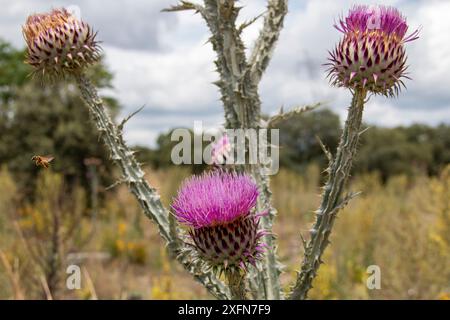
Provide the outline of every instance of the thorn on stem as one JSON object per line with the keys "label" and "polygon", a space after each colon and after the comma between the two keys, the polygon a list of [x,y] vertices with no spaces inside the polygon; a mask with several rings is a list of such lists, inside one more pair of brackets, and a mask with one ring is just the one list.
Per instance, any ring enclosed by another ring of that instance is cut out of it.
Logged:
{"label": "thorn on stem", "polygon": [[144,104],[143,106],[138,109],[122,120],[120,124],[118,126],[119,131],[122,131],[125,124],[134,116],[142,110],[145,106]]}

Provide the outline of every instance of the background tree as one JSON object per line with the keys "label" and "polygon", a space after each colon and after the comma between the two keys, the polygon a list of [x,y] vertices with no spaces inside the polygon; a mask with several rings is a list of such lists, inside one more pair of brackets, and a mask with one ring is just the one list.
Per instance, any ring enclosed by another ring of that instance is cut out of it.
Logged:
{"label": "background tree", "polygon": [[[383,182],[396,175],[402,175],[426,174],[432,176],[438,175],[450,161],[450,125],[442,124],[434,127],[420,124],[415,124],[407,127],[396,127],[392,128],[372,126],[362,135],[362,141],[355,165],[354,171],[358,173],[378,172]],[[313,164],[323,167],[327,160],[317,138],[318,136],[330,150],[336,147],[339,137],[338,133],[341,126],[339,116],[329,109],[323,109],[312,112],[295,115],[288,119],[278,122],[276,127],[280,130],[280,166],[294,170],[302,174],[308,165]],[[170,138],[172,130],[159,134],[155,148],[150,148],[143,146],[138,147],[138,160],[157,169],[164,169],[173,165],[170,158],[172,147],[179,142],[172,142]],[[197,165],[192,168],[192,172],[200,172],[205,166]]]}
{"label": "background tree", "polygon": [[[111,165],[104,147],[98,145],[98,135],[83,107],[82,101],[77,93],[74,83],[69,81],[54,83],[50,86],[43,86],[38,79],[34,79],[30,75],[32,70],[23,61],[25,57],[25,51],[15,49],[5,42],[0,42],[0,163],[5,164],[17,175],[24,186],[29,186],[36,176],[38,170],[30,159],[35,154],[42,155],[51,154],[55,156],[55,160],[52,164],[52,169],[63,173],[68,183],[73,184],[76,180],[86,185],[87,181],[84,159],[93,157],[102,160],[101,172],[110,172]],[[111,88],[112,75],[103,64],[97,64],[90,72],[91,76],[100,88]],[[119,108],[118,103],[113,97],[103,96],[114,116]],[[113,179],[104,173],[105,184]]]}
{"label": "background tree", "polygon": [[341,126],[339,116],[328,109],[324,109],[313,112],[309,112],[295,115],[290,118],[279,123],[277,127],[280,131],[280,165],[297,170],[302,170],[308,164],[312,162],[316,162],[322,167],[327,161],[318,141],[318,136],[328,148],[335,149],[339,140],[339,134]]}
{"label": "background tree", "polygon": [[450,161],[450,155],[449,151],[450,145],[450,126],[443,124],[436,127],[416,124],[408,127],[398,127],[392,128],[372,127],[362,136],[363,142],[356,164],[356,170],[360,172],[375,171],[379,172],[384,182],[390,177],[402,174],[410,176],[415,173],[419,173],[431,175],[437,175]]}

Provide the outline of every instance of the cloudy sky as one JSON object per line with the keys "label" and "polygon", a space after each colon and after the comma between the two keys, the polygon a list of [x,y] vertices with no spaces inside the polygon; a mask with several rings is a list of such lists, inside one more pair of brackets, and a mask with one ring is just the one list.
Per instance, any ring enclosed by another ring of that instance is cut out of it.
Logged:
{"label": "cloudy sky", "polygon": [[[217,79],[213,64],[214,54],[210,44],[206,44],[209,34],[201,17],[190,12],[172,13],[160,13],[161,9],[175,3],[175,0],[78,0],[57,0],[53,1],[35,0],[0,0],[0,37],[12,43],[17,47],[24,47],[20,28],[29,13],[46,11],[52,8],[64,6],[79,9],[82,18],[91,24],[99,33],[98,38],[102,41],[107,63],[115,77],[113,93],[123,105],[122,117],[145,104],[145,109],[130,121],[126,130],[126,139],[133,144],[153,145],[158,133],[177,127],[193,126],[194,121],[202,119],[207,126],[220,125],[223,117],[217,89],[210,83]],[[325,78],[323,65],[327,56],[327,49],[333,48],[341,35],[332,26],[334,21],[356,3],[376,4],[376,1],[318,0],[290,0],[290,10],[277,48],[270,66],[261,84],[260,92],[263,103],[263,112],[274,114],[282,105],[286,108],[292,106],[327,101],[330,108],[344,117],[350,99],[349,93],[342,89],[331,88]],[[435,125],[443,122],[450,123],[450,18],[450,0],[381,0],[377,3],[396,6],[407,16],[411,31],[420,28],[420,39],[408,44],[410,70],[413,80],[407,83],[408,89],[395,99],[372,98],[366,108],[365,119],[367,123],[385,126],[406,125],[417,122]],[[263,12],[266,0],[241,0],[242,9],[241,20],[247,20]],[[245,43],[251,48],[262,22],[258,21],[244,33]]]}

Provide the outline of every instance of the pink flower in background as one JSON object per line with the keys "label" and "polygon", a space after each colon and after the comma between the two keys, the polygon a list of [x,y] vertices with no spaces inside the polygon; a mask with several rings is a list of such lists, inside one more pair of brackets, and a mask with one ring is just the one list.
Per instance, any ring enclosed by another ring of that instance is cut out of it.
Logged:
{"label": "pink flower in background", "polygon": [[226,160],[230,155],[230,153],[232,149],[232,145],[227,135],[223,133],[223,136],[215,142],[214,143],[212,147],[211,158],[212,156],[212,163],[217,165],[224,164]]}

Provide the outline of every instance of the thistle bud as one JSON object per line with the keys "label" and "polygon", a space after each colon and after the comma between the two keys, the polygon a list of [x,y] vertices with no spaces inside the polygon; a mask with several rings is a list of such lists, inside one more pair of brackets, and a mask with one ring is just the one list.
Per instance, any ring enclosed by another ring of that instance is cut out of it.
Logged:
{"label": "thistle bud", "polygon": [[405,19],[396,8],[381,6],[371,7],[362,5],[353,7],[345,19],[341,19],[335,27],[345,35],[333,51],[329,53],[329,77],[332,84],[341,87],[365,89],[373,93],[388,96],[396,96],[402,86],[406,87],[401,78],[406,78],[407,60],[404,44],[418,38],[418,30],[407,36],[408,26]]}
{"label": "thistle bud", "polygon": [[255,265],[264,250],[260,238],[265,235],[265,231],[259,230],[259,223],[260,215],[253,212],[258,196],[258,188],[251,178],[245,174],[228,173],[221,170],[217,170],[199,176],[195,176],[184,182],[177,195],[172,206],[179,222],[190,228],[189,234],[193,245],[201,258],[208,262],[213,269],[223,270],[245,270],[249,264]]}
{"label": "thistle bud", "polygon": [[23,29],[23,33],[27,46],[27,55],[26,62],[35,68],[35,73],[44,76],[57,76],[75,72],[81,71],[87,66],[96,62],[99,58],[99,49],[98,44],[95,40],[96,35],[88,24],[80,20],[65,9],[55,9],[49,13],[39,14],[35,14],[28,17]]}

